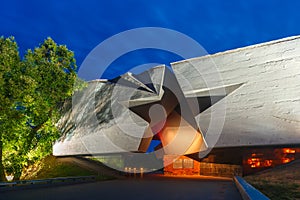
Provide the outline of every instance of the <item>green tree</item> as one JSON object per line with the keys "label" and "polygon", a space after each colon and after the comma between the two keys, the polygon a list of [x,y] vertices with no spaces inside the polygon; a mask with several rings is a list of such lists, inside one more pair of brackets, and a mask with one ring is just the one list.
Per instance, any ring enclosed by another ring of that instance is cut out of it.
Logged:
{"label": "green tree", "polygon": [[[0,64],[4,72],[0,74],[4,78],[7,76],[5,70],[12,70],[18,73],[11,72],[14,76],[14,80],[10,77],[3,79],[3,83],[1,82],[1,103],[6,110],[3,112],[5,116],[1,116],[2,135],[2,151],[3,155],[0,155],[6,172],[14,174],[15,178],[19,178],[23,167],[51,153],[53,142],[59,137],[59,133],[55,125],[61,116],[62,106],[65,100],[71,96],[73,91],[73,87],[76,77],[76,64],[73,52],[69,50],[63,45],[57,45],[51,38],[47,38],[41,45],[33,50],[28,50],[23,60],[20,60],[16,44],[13,39],[6,39],[2,38],[3,41],[8,41],[4,49],[10,53],[4,53],[0,59],[5,64]],[[2,99],[8,103],[3,105]],[[3,175],[3,166],[0,166],[2,170]],[[8,135],[4,138],[3,135]]]}
{"label": "green tree", "polygon": [[4,146],[9,142],[7,142],[10,138],[14,138],[15,130],[20,129],[22,122],[25,118],[24,114],[18,111],[17,107],[17,103],[21,101],[22,98],[20,94],[22,91],[22,86],[25,80],[29,81],[30,77],[22,76],[22,67],[17,45],[13,37],[7,38],[1,37],[0,40],[0,100],[1,104],[0,111],[0,180],[4,180],[4,168],[2,160],[4,152]]}
{"label": "green tree", "polygon": [[[33,77],[37,84],[33,89],[31,96],[33,100],[31,104],[26,105],[26,114],[29,118],[31,128],[31,132],[27,140],[27,145],[24,149],[26,152],[35,147],[39,141],[48,142],[53,142],[53,140],[57,138],[57,131],[54,125],[60,118],[62,104],[64,103],[65,99],[71,96],[73,91],[73,87],[76,77],[76,64],[73,52],[67,49],[67,47],[63,45],[57,45],[51,38],[47,38],[42,45],[34,49],[34,51],[29,50],[25,56],[24,63],[29,74]],[[50,139],[46,141],[45,138]]]}

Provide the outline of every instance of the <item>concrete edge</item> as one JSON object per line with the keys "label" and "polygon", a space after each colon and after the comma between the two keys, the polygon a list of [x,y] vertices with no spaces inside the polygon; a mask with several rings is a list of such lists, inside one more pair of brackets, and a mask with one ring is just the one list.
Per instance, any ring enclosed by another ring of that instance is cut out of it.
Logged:
{"label": "concrete edge", "polygon": [[241,195],[243,199],[244,200],[271,200],[263,194],[258,190],[248,183],[242,178],[238,176],[234,176],[233,180]]}
{"label": "concrete edge", "polygon": [[246,46],[236,48],[223,51],[215,53],[196,57],[183,60],[177,61],[170,63],[172,67],[179,64],[187,62],[188,63],[193,61],[196,60],[211,58],[212,58],[225,55],[227,54],[231,54],[233,53],[251,49],[262,47],[270,45],[274,45],[279,43],[291,41],[295,40],[300,39],[300,35],[295,35],[297,36],[291,36],[278,39],[276,39],[269,41],[262,42]]}
{"label": "concrete edge", "polygon": [[95,176],[76,176],[72,177],[61,177],[44,179],[30,180],[23,180],[8,182],[0,182],[0,192],[14,190],[33,188],[47,187],[65,185],[76,184],[97,181],[97,177]]}

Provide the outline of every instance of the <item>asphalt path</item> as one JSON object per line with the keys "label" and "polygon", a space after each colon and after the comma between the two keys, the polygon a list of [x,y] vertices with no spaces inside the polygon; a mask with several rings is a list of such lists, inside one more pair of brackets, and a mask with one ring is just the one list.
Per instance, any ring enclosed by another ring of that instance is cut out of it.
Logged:
{"label": "asphalt path", "polygon": [[194,199],[201,200],[223,200],[227,199],[234,200],[238,200],[242,199],[232,180],[228,179],[200,178],[181,178],[159,177],[144,177],[143,179],[137,178],[136,179],[132,178],[117,180],[102,181],[69,185],[62,185],[46,187],[19,189],[7,191],[0,191],[0,200],[13,200],[17,199],[28,200],[26,199],[35,200],[61,200],[104,199],[129,199],[133,200],[136,199],[141,200],[176,199],[181,200],[186,199],[190,200]]}

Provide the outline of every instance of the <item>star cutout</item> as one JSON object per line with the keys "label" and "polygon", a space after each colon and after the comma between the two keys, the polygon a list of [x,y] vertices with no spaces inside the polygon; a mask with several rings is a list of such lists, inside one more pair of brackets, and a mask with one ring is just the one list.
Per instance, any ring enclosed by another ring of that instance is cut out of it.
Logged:
{"label": "star cutout", "polygon": [[[129,101],[121,103],[134,113],[144,120],[149,124],[145,131],[140,143],[138,152],[147,152],[152,140],[160,140],[161,144],[156,148],[163,148],[164,154],[175,155],[187,155],[207,150],[207,145],[203,134],[195,118],[199,114],[212,106],[234,90],[241,86],[241,84],[237,84],[224,87],[214,88],[205,88],[201,90],[195,90],[187,92],[184,94],[174,74],[166,66],[159,66],[137,75],[128,73],[109,81],[114,83],[129,87],[137,88],[134,94]],[[141,95],[141,91],[149,93],[149,96]]]}

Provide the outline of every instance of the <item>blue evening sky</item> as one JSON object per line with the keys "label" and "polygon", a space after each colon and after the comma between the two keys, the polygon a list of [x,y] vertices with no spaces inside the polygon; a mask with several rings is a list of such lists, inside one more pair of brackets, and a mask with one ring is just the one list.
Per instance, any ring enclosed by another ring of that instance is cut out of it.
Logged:
{"label": "blue evening sky", "polygon": [[[78,66],[80,66],[84,59],[92,49],[101,42],[113,35],[126,30],[141,27],[162,27],[172,29],[184,33],[199,42],[210,54],[226,50],[300,34],[300,1],[294,0],[189,0],[72,0],[29,0],[25,1],[19,0],[7,0],[1,2],[0,11],[0,35],[8,36],[14,35],[22,52],[39,44],[50,35],[57,43],[66,44],[68,48],[75,52]],[[147,50],[132,52],[113,63],[111,70],[106,73],[104,78],[110,78],[118,75],[137,65],[151,62],[168,64],[180,58],[166,52]]]}

